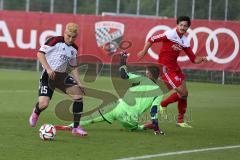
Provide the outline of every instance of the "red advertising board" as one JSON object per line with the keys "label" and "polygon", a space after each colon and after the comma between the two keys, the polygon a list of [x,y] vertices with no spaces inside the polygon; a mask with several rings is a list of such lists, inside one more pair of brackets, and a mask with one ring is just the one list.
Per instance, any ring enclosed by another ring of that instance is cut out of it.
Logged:
{"label": "red advertising board", "polygon": [[[103,48],[112,51],[114,51],[116,45],[119,46],[120,42],[126,40],[132,42],[132,46],[128,49],[131,54],[129,61],[133,63],[137,62],[137,58],[136,54],[141,50],[147,38],[154,34],[160,33],[175,27],[176,25],[175,19],[163,19],[123,17],[107,16],[81,15],[61,14],[57,14],[30,12],[0,11],[0,57],[8,57],[30,59],[36,59],[36,54],[40,46],[49,36],[60,35],[64,32],[64,27],[67,22],[75,22],[79,24],[80,28],[80,34],[76,43],[79,47],[79,55],[93,55],[99,58],[104,63],[111,63],[111,56],[102,50]],[[191,28],[189,30],[188,35],[193,51],[198,55],[203,55],[208,56],[213,60],[205,64],[194,65],[184,55],[180,56],[178,60],[181,67],[184,68],[194,69],[215,70],[240,71],[240,55],[239,50],[240,30],[240,26],[239,22],[234,22],[199,20],[193,20]],[[142,62],[153,63],[157,62],[159,48],[161,47],[161,44],[154,44]]]}

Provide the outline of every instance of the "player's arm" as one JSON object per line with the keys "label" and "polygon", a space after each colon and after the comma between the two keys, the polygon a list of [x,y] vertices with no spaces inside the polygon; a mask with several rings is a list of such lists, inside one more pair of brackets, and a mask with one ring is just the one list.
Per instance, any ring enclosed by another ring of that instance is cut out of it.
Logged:
{"label": "player's arm", "polygon": [[164,34],[157,34],[159,35],[154,35],[148,39],[148,40],[145,44],[142,50],[137,54],[140,61],[144,56],[145,56],[148,50],[152,45],[152,44],[157,42],[161,42],[168,39],[167,38]]}
{"label": "player's arm", "polygon": [[71,75],[72,75],[74,79],[77,83],[84,95],[85,93],[85,91],[82,84],[80,80],[80,75],[78,71],[77,62],[78,61],[74,61],[77,63],[74,63],[74,67],[72,64],[70,67],[71,71]]}
{"label": "player's arm", "polygon": [[71,75],[72,75],[74,79],[81,88],[82,84],[80,80],[80,75],[78,69],[78,63],[76,55],[75,57],[73,57],[69,60],[68,64],[70,68]]}
{"label": "player's arm", "polygon": [[55,37],[51,37],[44,43],[45,44],[41,46],[37,54],[37,57],[40,62],[44,68],[47,72],[48,75],[50,79],[54,79],[55,77],[55,73],[53,69],[52,71],[52,69],[48,63],[45,55],[49,53],[54,47],[54,46],[58,41],[59,40]]}
{"label": "player's arm", "polygon": [[71,74],[76,82],[81,86],[81,85],[80,78],[79,80],[80,75],[78,71],[78,68],[76,67],[71,67]]}
{"label": "player's arm", "polygon": [[194,63],[197,64],[199,64],[203,62],[208,62],[208,61],[207,57],[203,56],[196,56]]}
{"label": "player's arm", "polygon": [[195,56],[191,48],[189,47],[185,48],[184,49],[184,50],[188,57],[189,57],[191,62],[197,64],[199,64],[203,62],[208,62],[207,57],[203,56]]}
{"label": "player's arm", "polygon": [[143,48],[137,55],[139,59],[137,60],[141,60],[146,54],[148,50],[152,45],[152,43],[148,41],[147,41],[144,46]]}
{"label": "player's arm", "polygon": [[120,65],[119,69],[121,78],[124,79],[129,79],[128,71],[127,70],[126,61],[128,56],[127,53],[124,53],[120,54]]}
{"label": "player's arm", "polygon": [[120,54],[120,65],[119,69],[120,73],[120,77],[123,79],[128,80],[134,83],[136,83],[140,81],[141,76],[136,74],[130,73],[127,71],[127,67],[126,62],[128,55],[127,53],[122,53],[124,54]]}
{"label": "player's arm", "polygon": [[37,57],[39,61],[42,65],[44,68],[44,70],[45,68],[50,79],[54,79],[55,77],[55,73],[51,68],[48,63],[45,56],[45,52],[40,51],[37,53]]}

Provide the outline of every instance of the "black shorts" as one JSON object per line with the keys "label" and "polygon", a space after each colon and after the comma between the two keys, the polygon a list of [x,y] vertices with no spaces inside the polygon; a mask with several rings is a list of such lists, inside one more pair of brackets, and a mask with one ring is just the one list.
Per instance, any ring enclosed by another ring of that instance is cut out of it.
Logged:
{"label": "black shorts", "polygon": [[66,89],[69,87],[77,85],[77,83],[72,76],[71,76],[67,73],[65,73],[55,72],[55,76],[56,75],[54,80],[51,80],[48,75],[46,71],[44,70],[40,79],[39,84],[39,90],[38,92],[39,96],[46,96],[51,98],[49,99],[51,99],[55,89],[57,88],[58,89],[64,93],[66,93]]}

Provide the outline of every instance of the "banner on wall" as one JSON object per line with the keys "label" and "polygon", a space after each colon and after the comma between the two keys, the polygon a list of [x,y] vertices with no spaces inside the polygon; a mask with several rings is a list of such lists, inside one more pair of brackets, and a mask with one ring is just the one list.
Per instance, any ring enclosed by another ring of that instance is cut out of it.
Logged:
{"label": "banner on wall", "polygon": [[[150,19],[144,18],[122,17],[83,15],[60,14],[38,13],[32,12],[32,13],[9,11],[0,11],[0,57],[31,59],[36,59],[36,54],[39,48],[45,41],[50,36],[62,35],[64,31],[64,26],[69,22],[73,22],[78,23],[80,28],[79,37],[76,42],[79,47],[79,55],[92,55],[99,58],[104,63],[111,63],[111,53],[116,52],[116,46],[120,45],[122,41],[130,41],[132,44],[128,51],[132,54],[129,58],[129,63],[137,63],[137,54],[142,48],[147,39],[152,35],[162,33],[168,30],[176,27],[176,23],[175,19]],[[239,48],[240,32],[239,23],[230,21],[226,22],[222,21],[194,20],[191,27],[188,31],[188,39],[189,39],[194,53],[210,57],[212,61],[205,64],[196,65],[191,63],[188,58],[184,54],[180,56],[178,60],[181,67],[184,68],[194,69],[215,70],[240,71],[240,57]],[[159,48],[161,47],[161,43],[152,46],[143,60],[146,63],[157,63]]]}

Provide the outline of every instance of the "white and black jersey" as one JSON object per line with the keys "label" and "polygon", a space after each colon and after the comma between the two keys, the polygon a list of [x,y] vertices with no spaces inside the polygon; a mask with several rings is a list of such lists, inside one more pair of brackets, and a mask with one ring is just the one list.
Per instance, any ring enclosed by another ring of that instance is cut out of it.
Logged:
{"label": "white and black jersey", "polygon": [[78,48],[75,44],[71,45],[67,45],[64,41],[64,37],[63,36],[59,36],[55,37],[52,37],[48,39],[45,43],[38,51],[44,54],[48,63],[52,70],[53,70],[56,72],[66,72],[68,67],[70,66],[72,67],[76,67],[77,65],[77,56]]}
{"label": "white and black jersey", "polygon": [[64,37],[62,36],[58,36],[56,37],[52,37],[48,39],[45,43],[38,51],[44,54],[48,63],[52,70],[54,70],[55,74],[55,78],[54,80],[50,80],[48,75],[45,69],[43,70],[42,75],[40,79],[39,90],[39,96],[47,96],[51,98],[56,87],[65,93],[66,89],[67,88],[72,86],[77,85],[77,83],[74,79],[74,78],[69,75],[68,75],[67,71],[69,66],[72,67],[76,67],[77,65],[77,54],[78,48],[75,44],[71,45],[67,45],[64,41]]}

